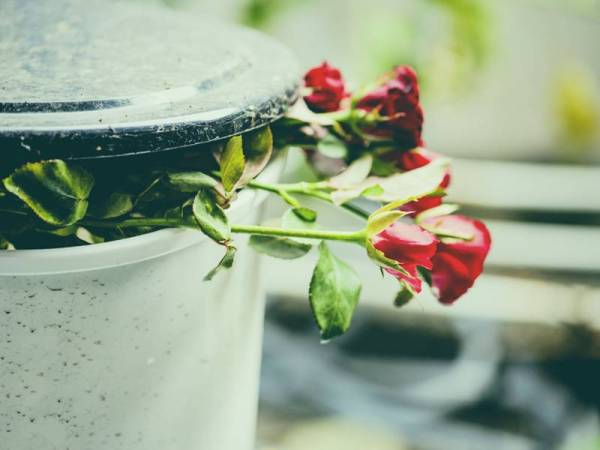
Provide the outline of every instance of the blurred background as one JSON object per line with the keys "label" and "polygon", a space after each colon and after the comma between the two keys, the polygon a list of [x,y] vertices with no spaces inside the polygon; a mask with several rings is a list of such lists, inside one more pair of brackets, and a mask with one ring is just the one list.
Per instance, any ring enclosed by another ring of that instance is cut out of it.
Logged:
{"label": "blurred background", "polygon": [[[442,307],[426,294],[399,311],[391,306],[396,286],[392,279],[382,282],[377,270],[352,249],[338,248],[339,255],[353,263],[363,276],[364,293],[350,334],[327,345],[320,345],[306,302],[311,258],[287,263],[265,259],[269,299],[263,365],[259,436],[262,450],[529,449],[599,450],[600,438],[600,0],[242,0],[162,0],[170,6],[200,16],[211,15],[257,28],[288,44],[306,68],[326,60],[341,68],[350,84],[358,87],[398,64],[412,64],[420,74],[426,114],[425,139],[430,148],[454,157],[454,183],[450,190],[451,199],[465,205],[463,212],[487,220],[495,240],[485,274],[471,291],[452,308]],[[297,154],[291,154],[289,173],[304,170]],[[325,222],[354,224],[346,217],[323,214]],[[283,207],[276,201],[269,206],[266,217]]]}

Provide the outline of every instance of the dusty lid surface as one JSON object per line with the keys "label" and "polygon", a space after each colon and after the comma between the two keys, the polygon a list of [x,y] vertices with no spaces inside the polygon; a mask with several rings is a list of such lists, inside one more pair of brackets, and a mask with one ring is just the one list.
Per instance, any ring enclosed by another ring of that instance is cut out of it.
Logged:
{"label": "dusty lid surface", "polygon": [[0,23],[0,149],[8,158],[33,160],[52,158],[75,159],[98,158],[160,151],[211,142],[267,124],[280,117],[295,98],[299,73],[295,60],[288,50],[275,41],[257,32],[166,8],[135,2],[114,2],[106,0],[2,0]]}

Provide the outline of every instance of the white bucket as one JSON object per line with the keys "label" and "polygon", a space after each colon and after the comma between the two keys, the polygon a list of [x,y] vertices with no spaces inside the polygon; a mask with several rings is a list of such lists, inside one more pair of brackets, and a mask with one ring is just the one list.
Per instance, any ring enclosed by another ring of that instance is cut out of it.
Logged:
{"label": "white bucket", "polygon": [[[254,442],[264,307],[264,297],[259,284],[257,257],[241,243],[233,269],[219,274],[210,282],[202,282],[203,276],[218,262],[224,250],[196,231],[168,229],[109,243],[64,249],[9,251],[0,252],[0,450],[251,450]],[[247,189],[234,204],[229,215],[236,222],[256,222],[258,206],[265,197]],[[280,175],[284,161],[280,158],[260,178],[273,181]]]}

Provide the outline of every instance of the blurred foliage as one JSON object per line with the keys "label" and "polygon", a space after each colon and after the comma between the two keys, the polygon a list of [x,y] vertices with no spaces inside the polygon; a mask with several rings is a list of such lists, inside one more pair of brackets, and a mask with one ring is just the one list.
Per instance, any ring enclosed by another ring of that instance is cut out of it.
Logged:
{"label": "blurred foliage", "polygon": [[[382,73],[399,64],[412,64],[419,72],[427,91],[438,95],[460,91],[474,74],[485,65],[490,52],[493,30],[491,17],[483,0],[418,0],[397,5],[383,2],[375,5],[371,2],[349,1],[344,4],[349,12],[352,34],[346,37],[358,55],[357,60],[361,63],[354,69],[359,81],[372,80]],[[295,7],[313,4],[313,8],[318,8],[320,3],[304,0],[248,0],[243,3],[239,21],[256,28],[267,29],[276,21],[279,15]],[[333,23],[341,17],[331,17]]]}
{"label": "blurred foliage", "polygon": [[240,13],[240,22],[251,27],[263,29],[267,28],[270,24],[279,14],[292,7],[307,3],[311,0],[249,0],[242,5]]}
{"label": "blurred foliage", "polygon": [[563,150],[570,153],[569,157],[574,157],[573,152],[580,153],[591,149],[600,132],[600,97],[595,78],[589,71],[582,67],[565,65],[565,67],[558,75],[555,82],[553,91],[554,95],[554,107],[561,133],[560,140],[565,143]]}
{"label": "blurred foliage", "polygon": [[530,0],[538,3],[542,6],[548,6],[565,9],[565,12],[570,13],[576,13],[583,14],[587,16],[593,15],[600,16],[600,0]]}

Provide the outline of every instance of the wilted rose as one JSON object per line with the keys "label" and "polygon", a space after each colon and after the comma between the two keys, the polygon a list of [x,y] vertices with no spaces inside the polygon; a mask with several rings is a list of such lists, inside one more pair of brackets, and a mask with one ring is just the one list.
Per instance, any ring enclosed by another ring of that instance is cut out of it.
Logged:
{"label": "wilted rose", "polygon": [[309,70],[304,77],[305,86],[311,89],[311,93],[305,96],[304,99],[308,107],[315,112],[331,112],[339,110],[341,102],[347,95],[343,78],[339,69],[333,67],[324,61],[322,64]]}
{"label": "wilted rose", "polygon": [[433,291],[440,302],[447,304],[452,303],[465,293],[474,283],[476,279],[482,272],[485,260],[491,246],[491,236],[486,226],[483,222],[460,215],[450,215],[428,219],[423,222],[423,226],[442,231],[463,235],[469,239],[447,238],[441,238],[435,254],[432,258],[431,280]]}
{"label": "wilted rose", "polygon": [[416,73],[411,67],[402,66],[395,69],[393,77],[361,99],[357,104],[357,108],[375,114],[376,120],[367,124],[363,130],[367,133],[379,137],[393,140],[402,149],[411,149],[423,145],[422,137],[423,113],[419,100],[419,88]]}

